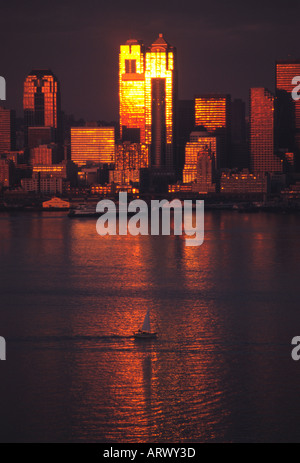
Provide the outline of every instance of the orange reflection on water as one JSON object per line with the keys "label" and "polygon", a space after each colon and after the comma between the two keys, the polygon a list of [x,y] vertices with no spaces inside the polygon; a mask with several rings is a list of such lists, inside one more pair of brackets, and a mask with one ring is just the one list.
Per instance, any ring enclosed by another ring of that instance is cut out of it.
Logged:
{"label": "orange reflection on water", "polygon": [[[86,377],[90,388],[83,395],[86,402],[82,405],[79,400],[74,400],[80,415],[80,408],[88,406],[97,416],[101,414],[111,423],[104,434],[106,439],[117,441],[122,434],[122,441],[130,442],[184,440],[192,435],[200,439],[214,439],[214,429],[227,420],[228,412],[225,406],[221,416],[217,411],[224,393],[223,386],[226,366],[214,344],[223,336],[213,302],[205,300],[205,293],[211,286],[211,281],[205,278],[213,253],[213,245],[189,248],[185,244],[185,237],[163,236],[112,236],[98,237],[95,230],[95,221],[78,222],[74,221],[72,225],[72,262],[74,285],[84,293],[84,310],[73,312],[74,330],[94,336],[96,345],[91,365],[86,364],[86,359],[79,355],[75,361],[79,378]],[[132,333],[142,322],[147,308],[151,308],[152,327],[159,332],[158,340],[140,344],[132,339]],[[113,407],[115,416],[105,416]],[[74,383],[74,394],[82,398]]]}

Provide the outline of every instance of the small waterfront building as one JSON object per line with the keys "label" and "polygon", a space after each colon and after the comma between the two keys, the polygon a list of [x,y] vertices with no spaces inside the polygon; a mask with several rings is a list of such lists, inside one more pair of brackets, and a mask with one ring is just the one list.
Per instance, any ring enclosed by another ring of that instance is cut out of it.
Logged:
{"label": "small waterfront building", "polygon": [[51,198],[53,199],[43,202],[43,208],[46,209],[69,209],[70,207],[70,203],[67,201],[61,200],[63,199],[56,197]]}

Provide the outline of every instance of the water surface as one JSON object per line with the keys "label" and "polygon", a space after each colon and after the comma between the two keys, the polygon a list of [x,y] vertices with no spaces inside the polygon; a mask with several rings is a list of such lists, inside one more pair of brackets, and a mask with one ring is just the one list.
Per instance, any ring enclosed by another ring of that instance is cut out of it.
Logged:
{"label": "water surface", "polygon": [[[300,441],[300,401],[299,396],[300,364],[291,360],[291,339],[300,333],[300,217],[294,215],[256,214],[212,211],[205,214],[205,241],[201,247],[186,247],[184,237],[118,236],[99,237],[96,232],[94,219],[68,219],[64,213],[20,214],[0,214],[0,334],[7,339],[7,362],[0,362],[0,440],[18,442],[246,442]],[[152,323],[159,333],[157,341],[135,342],[131,334],[142,322],[147,308],[151,309]]]}

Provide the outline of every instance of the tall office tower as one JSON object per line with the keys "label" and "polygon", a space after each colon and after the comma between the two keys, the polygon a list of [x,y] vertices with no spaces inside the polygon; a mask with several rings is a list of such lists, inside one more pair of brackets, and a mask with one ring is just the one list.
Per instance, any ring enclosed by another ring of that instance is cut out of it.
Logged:
{"label": "tall office tower", "polygon": [[153,188],[162,191],[174,177],[174,166],[176,169],[178,163],[174,162],[175,140],[175,123],[177,87],[176,49],[168,44],[160,33],[157,39],[146,51],[141,41],[130,40],[120,47],[119,64],[120,127],[121,140],[125,141],[146,143],[150,148],[151,183]]}
{"label": "tall office tower", "polygon": [[176,108],[177,86],[176,49],[168,44],[161,33],[157,39],[146,51],[145,64],[145,105],[146,127],[146,143],[151,146],[151,169],[164,170],[171,173],[174,169],[175,121]]}
{"label": "tall office tower", "polygon": [[245,102],[240,99],[236,99],[232,101],[231,108],[231,167],[240,169],[249,168],[249,152],[247,143],[246,130],[246,117]]}
{"label": "tall office tower", "polygon": [[245,108],[246,106],[244,101],[240,99],[233,99],[231,106],[231,134],[233,142],[244,142],[246,139],[246,112]]}
{"label": "tall office tower", "polygon": [[115,157],[115,127],[71,127],[71,160],[75,163],[80,166],[86,165],[87,163],[102,164],[107,164],[114,163]]}
{"label": "tall office tower", "polygon": [[181,179],[185,161],[185,147],[186,143],[190,140],[190,134],[193,130],[195,126],[195,109],[194,100],[178,100],[177,108],[176,127],[176,136],[177,140],[176,153],[177,178]]}
{"label": "tall office tower", "polygon": [[11,151],[15,150],[16,135],[15,132],[15,112],[12,110],[6,109],[0,106],[0,155],[7,151]]}
{"label": "tall office tower", "polygon": [[295,86],[292,83],[293,78],[300,75],[300,60],[291,60],[289,61],[277,61],[276,64],[276,147],[288,151],[300,154],[300,100],[297,101],[293,100],[291,93]]}
{"label": "tall office tower", "polygon": [[251,166],[252,172],[282,172],[282,162],[274,153],[274,96],[266,88],[250,88],[250,146]]}
{"label": "tall office tower", "polygon": [[231,99],[230,95],[216,94],[203,94],[195,97],[195,126],[203,126],[207,131],[219,136],[220,142],[220,155],[216,160],[216,167],[221,168],[228,167],[230,164],[229,154],[231,138],[231,123],[230,119],[231,107]]}
{"label": "tall office tower", "polygon": [[[30,127],[41,128],[42,132],[45,127],[52,128],[54,131],[54,139],[50,141],[60,141],[61,135],[60,119],[61,115],[60,87],[57,79],[51,70],[33,70],[26,78],[24,84],[24,90],[23,101],[25,125],[26,128]],[[26,132],[26,143],[28,135]]]}
{"label": "tall office tower", "polygon": [[125,45],[121,45],[119,57],[119,89],[120,111],[120,137],[122,141],[129,141],[135,143],[145,143],[145,60],[144,45],[140,41],[132,39],[127,41]]}
{"label": "tall office tower", "polygon": [[197,173],[199,170],[199,159],[203,158],[203,153],[205,153],[205,158],[209,157],[213,162],[213,170],[215,167],[215,160],[217,156],[217,137],[214,135],[207,132],[192,132],[190,135],[190,142],[186,143],[185,154],[185,163],[183,171],[183,183],[189,183],[197,181]]}

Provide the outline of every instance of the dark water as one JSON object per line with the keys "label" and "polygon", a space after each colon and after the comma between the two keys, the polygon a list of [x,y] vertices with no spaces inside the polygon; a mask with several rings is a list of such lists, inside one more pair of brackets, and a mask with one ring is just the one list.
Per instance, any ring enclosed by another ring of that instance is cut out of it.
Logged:
{"label": "dark water", "polygon": [[[175,442],[242,442],[300,441],[300,364],[291,360],[291,339],[300,333],[300,217],[268,214],[240,214],[232,212],[207,212],[205,219],[205,241],[201,247],[186,247],[183,237],[101,237],[96,234],[94,220],[69,219],[62,213],[45,213],[41,215],[0,215],[0,334],[7,339],[7,362],[0,362],[0,441]],[[132,331],[138,328],[149,306],[153,324],[160,333],[157,341],[143,343],[132,340]]]}

